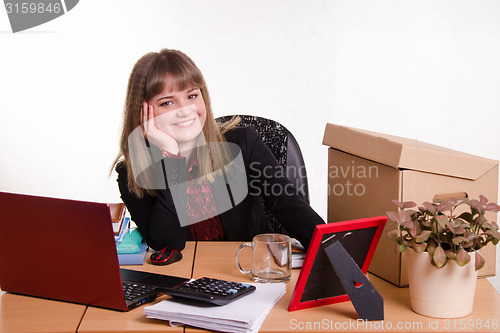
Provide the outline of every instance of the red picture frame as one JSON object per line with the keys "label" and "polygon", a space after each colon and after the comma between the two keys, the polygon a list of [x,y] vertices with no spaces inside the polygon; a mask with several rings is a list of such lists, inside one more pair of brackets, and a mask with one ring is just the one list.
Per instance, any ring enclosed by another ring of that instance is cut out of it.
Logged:
{"label": "red picture frame", "polygon": [[343,302],[350,300],[339,281],[331,264],[325,256],[321,244],[324,240],[338,235],[342,237],[341,242],[364,274],[366,274],[374,254],[387,220],[385,216],[367,218],[319,225],[316,227],[301,270],[287,310],[292,311]]}

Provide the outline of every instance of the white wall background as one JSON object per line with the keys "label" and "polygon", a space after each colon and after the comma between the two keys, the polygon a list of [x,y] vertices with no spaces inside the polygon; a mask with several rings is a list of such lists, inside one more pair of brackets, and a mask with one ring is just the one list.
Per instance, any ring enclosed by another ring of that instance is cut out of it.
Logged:
{"label": "white wall background", "polygon": [[117,152],[123,104],[128,76],[135,61],[145,53],[166,47],[180,49],[192,57],[205,75],[210,91],[216,116],[236,113],[260,115],[280,121],[293,132],[302,148],[309,174],[312,206],[326,219],[327,148],[321,145],[325,124],[329,122],[408,137],[494,159],[500,161],[500,1],[426,0],[413,1],[399,0],[318,0],[226,1],[82,0],[74,9],[58,19],[24,32],[12,34],[5,11],[0,8],[0,190],[102,202],[118,201],[119,197],[114,175],[108,177],[108,171]]}

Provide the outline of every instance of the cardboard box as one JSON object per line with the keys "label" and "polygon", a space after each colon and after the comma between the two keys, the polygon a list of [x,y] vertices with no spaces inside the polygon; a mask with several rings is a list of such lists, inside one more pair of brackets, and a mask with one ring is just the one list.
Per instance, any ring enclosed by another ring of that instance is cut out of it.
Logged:
{"label": "cardboard box", "polygon": [[[331,124],[327,124],[322,144],[329,146],[328,155],[328,223],[361,218],[383,215],[388,211],[397,211],[397,207],[392,202],[393,198],[402,201],[413,201],[419,204],[427,201],[431,202],[436,194],[466,192],[471,199],[483,195],[493,202],[497,202],[499,169],[497,161],[476,156],[409,139]],[[370,267],[370,272],[398,286],[408,286],[405,255],[396,250],[395,243],[386,236],[391,222],[388,222]],[[486,264],[478,273],[482,277],[495,275],[496,247],[490,244],[481,250],[481,254],[486,260]],[[486,218],[496,221],[496,214],[490,213]]]}

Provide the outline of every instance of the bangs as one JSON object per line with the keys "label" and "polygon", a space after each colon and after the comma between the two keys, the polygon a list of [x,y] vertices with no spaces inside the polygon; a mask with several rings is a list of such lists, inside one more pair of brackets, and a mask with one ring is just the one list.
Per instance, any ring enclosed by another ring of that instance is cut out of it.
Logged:
{"label": "bangs", "polygon": [[146,82],[144,98],[148,100],[159,94],[167,88],[169,92],[178,91],[183,91],[192,88],[196,88],[201,89],[205,87],[205,83],[200,71],[195,65],[185,61],[185,59],[169,56],[163,56],[158,59],[148,75]]}

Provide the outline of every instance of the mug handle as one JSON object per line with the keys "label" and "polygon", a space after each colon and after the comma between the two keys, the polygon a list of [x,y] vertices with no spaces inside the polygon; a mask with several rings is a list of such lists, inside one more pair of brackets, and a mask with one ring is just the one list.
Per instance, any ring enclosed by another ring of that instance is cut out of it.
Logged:
{"label": "mug handle", "polygon": [[244,270],[241,266],[240,262],[239,261],[239,255],[242,248],[247,247],[253,248],[252,243],[243,243],[245,244],[241,244],[238,249],[236,255],[236,263],[238,268],[241,273],[246,274],[250,274],[253,272],[250,270]]}

